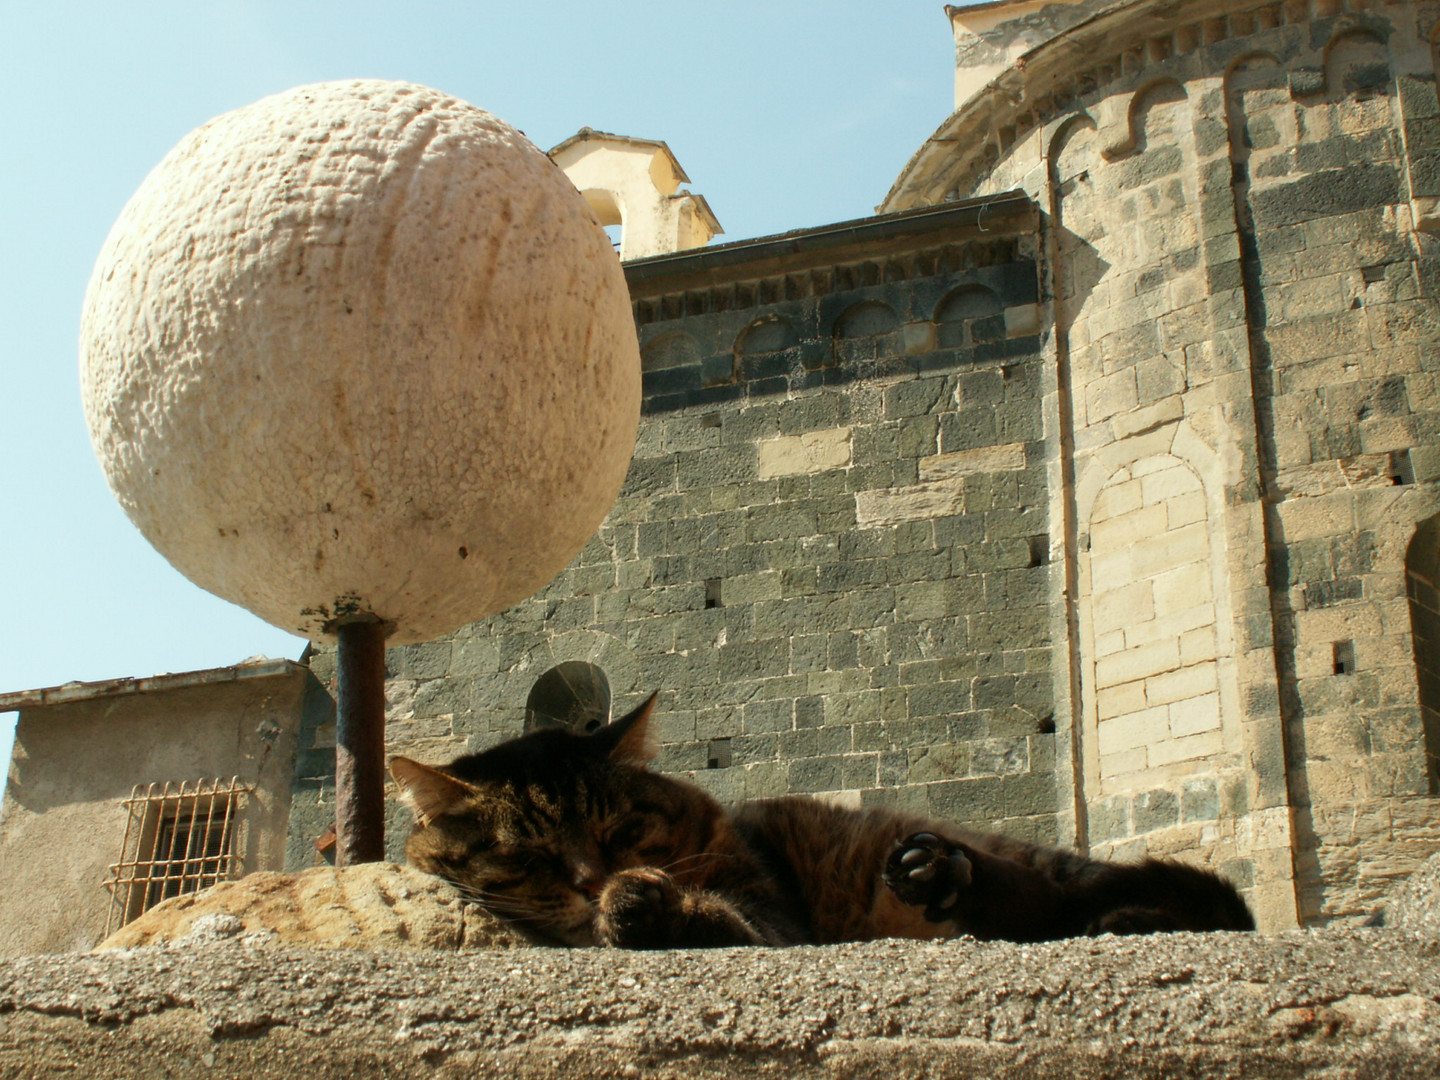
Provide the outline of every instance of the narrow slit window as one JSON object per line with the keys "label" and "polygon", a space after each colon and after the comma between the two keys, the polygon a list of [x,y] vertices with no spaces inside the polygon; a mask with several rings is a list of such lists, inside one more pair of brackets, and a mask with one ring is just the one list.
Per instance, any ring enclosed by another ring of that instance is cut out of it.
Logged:
{"label": "narrow slit window", "polygon": [[105,931],[107,935],[168,898],[200,890],[218,882],[240,876],[241,860],[235,853],[235,836],[240,802],[250,789],[233,777],[227,781],[218,779],[135,786],[125,804],[129,813],[119,861],[110,866],[106,886],[113,895]]}
{"label": "narrow slit window", "polygon": [[1355,657],[1353,641],[1349,640],[1335,642],[1333,648],[1333,671],[1335,675],[1348,675],[1355,673]]}

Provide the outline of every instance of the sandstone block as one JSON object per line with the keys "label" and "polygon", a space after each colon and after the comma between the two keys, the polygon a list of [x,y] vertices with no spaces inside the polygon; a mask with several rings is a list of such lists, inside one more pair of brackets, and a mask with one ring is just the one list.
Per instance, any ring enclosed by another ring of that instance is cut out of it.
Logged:
{"label": "sandstone block", "polygon": [[1189,610],[1212,600],[1211,568],[1208,562],[1202,561],[1188,564],[1158,575],[1153,579],[1155,610],[1159,617]]}
{"label": "sandstone block", "polygon": [[1182,419],[1184,411],[1183,401],[1178,395],[1163,399],[1153,404],[1114,417],[1113,422],[1116,434],[1121,439]]}
{"label": "sandstone block", "polygon": [[1103,522],[1117,516],[1137,510],[1141,507],[1141,486],[1138,480],[1130,479],[1118,480],[1112,479],[1097,496],[1091,512],[1091,523]]}
{"label": "sandstone block", "polygon": [[923,482],[948,480],[969,475],[1023,469],[1025,465],[1025,443],[1016,442],[1007,444],[958,451],[921,458],[919,465],[919,479]]}
{"label": "sandstone block", "polygon": [[1148,746],[1165,737],[1168,732],[1168,714],[1166,708],[1158,707],[1100,722],[1098,726],[1099,749],[1102,756]]}
{"label": "sandstone block", "polygon": [[1097,717],[1102,721],[1115,717],[1143,711],[1147,705],[1145,680],[1138,681],[1100,689],[1097,693]]}
{"label": "sandstone block", "polygon": [[1147,747],[1149,765],[1153,768],[1185,761],[1199,760],[1220,753],[1223,749],[1223,740],[1219,730],[1178,738],[1167,738],[1156,741]]}
{"label": "sandstone block", "polygon": [[[1171,703],[1169,720],[1171,734],[1178,739],[1218,729],[1221,723],[1219,697],[1217,691],[1207,693]],[[1214,685],[1213,670],[1209,682]]]}
{"label": "sandstone block", "polygon": [[1154,536],[1165,531],[1167,518],[1165,507],[1161,505],[1151,505],[1093,524],[1091,528],[1092,546],[1100,550],[1117,547]]}
{"label": "sandstone block", "polygon": [[1144,475],[1141,479],[1143,505],[1151,506],[1175,497],[1201,490],[1201,483],[1198,476],[1187,466],[1176,464],[1156,472]]}
{"label": "sandstone block", "polygon": [[1123,628],[1155,618],[1155,605],[1152,584],[1147,580],[1095,593],[1093,618],[1097,633]]}
{"label": "sandstone block", "polygon": [[[1169,704],[1204,695],[1213,695],[1218,687],[1217,665],[1212,661],[1155,676],[1145,681],[1147,703],[1152,705]],[[1172,709],[1172,723],[1175,715]]]}
{"label": "sandstone block", "polygon": [[1214,605],[1206,602],[1187,609],[1157,616],[1152,620],[1130,624],[1125,629],[1126,646],[1134,648],[1166,639],[1183,638],[1189,631],[1215,624]]}
{"label": "sandstone block", "polygon": [[1096,686],[1105,687],[1144,678],[1177,668],[1179,664],[1179,649],[1177,640],[1170,638],[1132,649],[1098,660],[1096,667]]}
{"label": "sandstone block", "polygon": [[962,481],[953,479],[890,489],[878,489],[856,492],[856,525],[861,528],[873,528],[964,513],[964,490]]}
{"label": "sandstone block", "polygon": [[847,467],[852,462],[851,429],[846,426],[763,441],[758,444],[759,462],[759,479],[764,480],[788,476],[814,474]]}
{"label": "sandstone block", "polygon": [[1180,653],[1182,663],[1187,665],[1215,658],[1217,654],[1217,646],[1215,628],[1213,624],[1206,624],[1184,634],[1180,637]]}

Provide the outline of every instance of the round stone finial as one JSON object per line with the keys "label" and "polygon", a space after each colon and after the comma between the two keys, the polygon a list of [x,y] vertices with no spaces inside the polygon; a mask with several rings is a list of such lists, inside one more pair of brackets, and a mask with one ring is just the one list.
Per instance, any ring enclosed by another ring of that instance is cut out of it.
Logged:
{"label": "round stone finial", "polygon": [[615,501],[632,455],[640,401],[640,362],[624,276],[607,238],[571,181],[518,131],[476,107],[422,86],[353,80],[300,87],[221,116],[189,134],[152,172],[126,206],[103,247],[86,294],[80,347],[84,406],[94,447],[117,499],[146,538],[191,581],[282,628],[316,640],[330,638],[336,619],[371,614],[393,626],[392,644],[428,639],[516,603],[550,581],[588,540]]}

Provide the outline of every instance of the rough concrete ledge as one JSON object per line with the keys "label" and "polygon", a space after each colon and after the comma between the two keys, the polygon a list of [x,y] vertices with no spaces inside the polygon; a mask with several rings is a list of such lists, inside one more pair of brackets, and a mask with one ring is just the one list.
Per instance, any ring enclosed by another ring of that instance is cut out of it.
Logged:
{"label": "rough concrete ledge", "polygon": [[937,944],[888,941],[841,947],[653,953],[522,949],[479,953],[357,952],[248,947],[231,943],[140,948],[87,955],[34,957],[0,962],[0,1077],[382,1077],[755,1077],[983,1077],[989,1080],[1228,1077],[1432,1078],[1440,1072],[1440,938],[1402,929],[1348,929],[1281,935],[1176,935],[1137,939],[1102,938],[1032,946],[957,941]]}

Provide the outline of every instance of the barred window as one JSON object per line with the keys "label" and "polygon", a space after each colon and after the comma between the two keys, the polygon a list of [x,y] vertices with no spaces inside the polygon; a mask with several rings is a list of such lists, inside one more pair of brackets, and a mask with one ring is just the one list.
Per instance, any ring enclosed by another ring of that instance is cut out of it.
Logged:
{"label": "barred window", "polygon": [[241,801],[251,790],[236,777],[227,780],[218,779],[136,785],[125,804],[129,812],[119,861],[110,866],[106,886],[113,894],[106,929],[106,936],[164,900],[241,875],[241,860],[234,852],[234,837]]}

